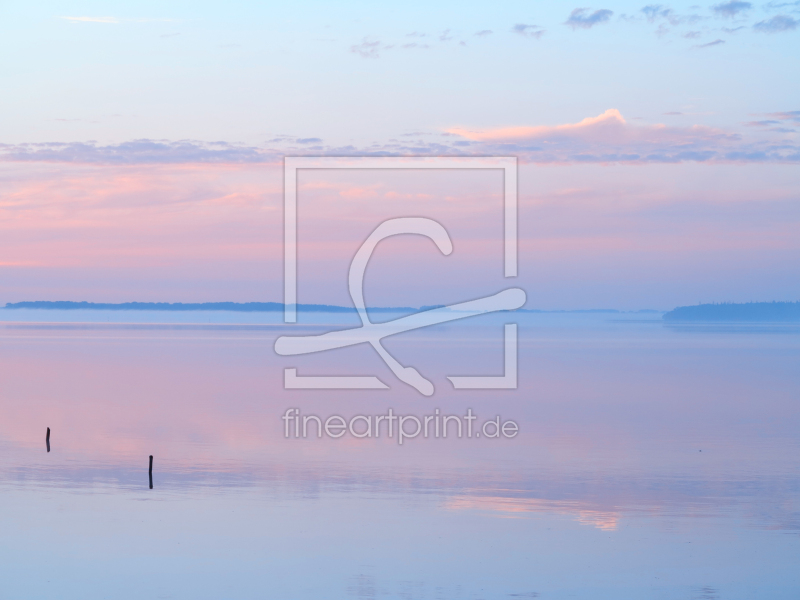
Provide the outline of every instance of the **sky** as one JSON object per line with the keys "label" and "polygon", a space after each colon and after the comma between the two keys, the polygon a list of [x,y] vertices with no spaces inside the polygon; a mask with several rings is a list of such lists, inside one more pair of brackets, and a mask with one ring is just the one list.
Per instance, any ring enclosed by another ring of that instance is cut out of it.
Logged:
{"label": "sky", "polygon": [[529,308],[669,308],[698,302],[800,299],[800,77],[800,2],[677,4],[614,2],[589,6],[550,2],[357,2],[226,2],[5,2],[0,13],[0,303],[26,300],[153,301],[281,301],[283,157],[336,155],[511,156],[519,158],[519,278],[510,281],[497,274],[500,187],[495,173],[316,173],[301,181],[299,302],[349,304],[345,277],[352,254],[381,217],[424,216],[440,219],[454,238],[454,255],[444,258],[424,239],[384,241],[365,283],[368,302],[384,305],[418,305],[460,301],[516,285],[527,290]]}

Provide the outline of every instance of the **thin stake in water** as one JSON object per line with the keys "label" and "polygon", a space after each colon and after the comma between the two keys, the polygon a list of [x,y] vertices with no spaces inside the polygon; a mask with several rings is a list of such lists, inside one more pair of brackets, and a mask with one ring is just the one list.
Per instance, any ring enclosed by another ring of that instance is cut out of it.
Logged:
{"label": "thin stake in water", "polygon": [[153,489],[152,471],[153,465],[153,455],[149,455],[149,485],[150,489]]}
{"label": "thin stake in water", "polygon": [[50,450],[50,429],[51,428],[47,427],[46,438],[46,443],[47,451],[49,454]]}

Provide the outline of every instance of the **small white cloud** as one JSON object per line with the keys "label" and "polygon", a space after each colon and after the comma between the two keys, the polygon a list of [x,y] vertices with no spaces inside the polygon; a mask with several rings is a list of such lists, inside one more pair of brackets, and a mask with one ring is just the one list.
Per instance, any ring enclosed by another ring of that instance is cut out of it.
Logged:
{"label": "small white cloud", "polygon": [[90,22],[97,23],[118,24],[119,20],[114,17],[93,17],[83,16],[77,17],[63,16],[59,18],[72,22]]}
{"label": "small white cloud", "polygon": [[[350,47],[350,52],[357,54],[363,58],[370,58],[375,59],[379,58],[381,49],[381,42],[378,40],[373,40],[365,37],[361,43]],[[389,48],[384,45],[383,49]]]}
{"label": "small white cloud", "polygon": [[525,37],[540,39],[543,35],[545,33],[545,29],[536,25],[524,24],[515,24],[511,31]]}
{"label": "small white cloud", "polygon": [[741,13],[743,13],[752,9],[752,4],[748,2],[733,0],[728,1],[711,7],[712,11],[718,16],[726,18],[735,18]]}
{"label": "small white cloud", "polygon": [[753,25],[753,30],[765,33],[776,33],[789,31],[797,29],[800,24],[800,21],[797,20],[787,15],[777,15],[768,20],[759,22]]}
{"label": "small white cloud", "polygon": [[589,8],[576,8],[571,13],[564,25],[572,26],[573,30],[578,28],[589,29],[595,25],[609,21],[610,17],[613,15],[613,11],[606,9],[602,9],[589,13]]}
{"label": "small white cloud", "polygon": [[694,46],[694,48],[698,48],[699,49],[703,48],[707,48],[720,45],[725,44],[725,41],[721,39],[717,39],[711,42],[699,45]]}

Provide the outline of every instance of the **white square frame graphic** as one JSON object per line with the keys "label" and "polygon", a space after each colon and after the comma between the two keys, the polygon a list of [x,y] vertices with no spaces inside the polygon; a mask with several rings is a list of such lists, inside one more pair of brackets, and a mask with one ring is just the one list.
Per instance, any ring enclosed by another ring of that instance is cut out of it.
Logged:
{"label": "white square frame graphic", "polygon": [[[381,169],[385,170],[414,169],[490,169],[503,171],[504,253],[504,278],[516,277],[518,269],[518,241],[517,228],[518,198],[517,157],[284,157],[284,323],[297,323],[297,235],[298,171],[302,169]],[[448,377],[455,389],[514,389],[517,385],[517,324],[505,324],[504,329],[504,376],[472,376]],[[284,385],[285,389],[387,389],[386,385],[375,377],[346,377],[298,376],[295,368],[286,368]]]}
{"label": "white square frame graphic", "polygon": [[504,278],[517,277],[518,248],[517,229],[517,157],[285,157],[284,162],[284,323],[296,323],[297,285],[297,171],[303,169],[493,169],[502,169],[504,173],[503,207],[504,213]]}

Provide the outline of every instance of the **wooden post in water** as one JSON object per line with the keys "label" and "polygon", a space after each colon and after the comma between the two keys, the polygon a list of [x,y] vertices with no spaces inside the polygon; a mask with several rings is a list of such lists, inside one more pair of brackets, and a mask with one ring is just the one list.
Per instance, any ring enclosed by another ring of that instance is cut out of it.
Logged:
{"label": "wooden post in water", "polygon": [[50,450],[50,429],[51,428],[47,427],[46,438],[46,445],[47,451],[49,454]]}
{"label": "wooden post in water", "polygon": [[149,485],[150,489],[153,489],[152,471],[153,465],[153,457],[151,454],[149,457]]}

